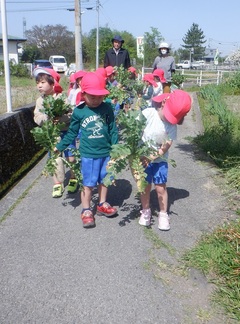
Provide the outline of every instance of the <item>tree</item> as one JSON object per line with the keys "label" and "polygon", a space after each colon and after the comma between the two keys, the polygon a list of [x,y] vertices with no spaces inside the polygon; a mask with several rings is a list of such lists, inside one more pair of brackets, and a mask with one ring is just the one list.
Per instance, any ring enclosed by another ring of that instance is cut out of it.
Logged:
{"label": "tree", "polygon": [[21,57],[21,61],[24,62],[32,62],[37,59],[40,59],[41,55],[41,51],[38,49],[36,45],[24,45],[24,49],[23,53]]}
{"label": "tree", "polygon": [[26,30],[26,35],[27,41],[24,46],[24,49],[34,48],[39,50],[40,54],[40,58],[44,59],[48,59],[49,55],[61,55],[65,56],[68,62],[75,62],[75,44],[74,46],[75,40],[74,33],[67,30],[67,27],[59,24],[57,25],[35,26],[30,30]]}
{"label": "tree", "polygon": [[[186,56],[186,54],[188,59],[190,55],[190,51],[192,51],[191,53],[191,57],[196,60],[200,59],[204,56],[205,52],[205,46],[202,44],[206,43],[205,37],[203,31],[200,29],[198,24],[194,23],[193,23],[191,27],[182,39],[185,44],[181,45],[185,50],[182,54]],[[187,57],[181,57],[184,59]]]}
{"label": "tree", "polygon": [[159,55],[158,48],[160,43],[163,39],[162,35],[161,34],[158,30],[157,28],[151,27],[151,32],[145,32],[144,35],[144,64],[145,66],[149,66],[151,67],[153,63],[156,56]]}

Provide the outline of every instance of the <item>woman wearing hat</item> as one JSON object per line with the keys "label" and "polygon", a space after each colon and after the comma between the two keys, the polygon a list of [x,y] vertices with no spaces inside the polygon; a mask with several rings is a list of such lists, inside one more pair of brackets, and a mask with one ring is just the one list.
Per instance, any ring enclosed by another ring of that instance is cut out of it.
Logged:
{"label": "woman wearing hat", "polygon": [[169,55],[170,49],[170,48],[169,44],[165,42],[161,42],[159,46],[159,53],[160,55],[155,58],[153,65],[153,73],[155,69],[160,69],[164,70],[164,76],[166,80],[166,81],[163,85],[163,92],[166,93],[170,93],[171,91],[172,72],[173,73],[174,73],[176,68],[175,65],[175,60],[173,56]]}
{"label": "woman wearing hat", "polygon": [[104,67],[110,66],[115,67],[115,66],[120,67],[121,65],[126,69],[127,69],[131,66],[129,53],[126,49],[122,48],[124,41],[121,36],[117,35],[112,38],[112,43],[113,47],[106,52],[104,59]]}

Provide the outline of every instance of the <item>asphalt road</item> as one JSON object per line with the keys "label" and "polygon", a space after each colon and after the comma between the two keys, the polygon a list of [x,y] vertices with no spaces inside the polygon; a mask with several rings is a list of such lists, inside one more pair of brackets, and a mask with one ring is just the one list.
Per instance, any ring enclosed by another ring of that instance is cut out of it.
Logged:
{"label": "asphalt road", "polygon": [[[40,176],[45,160],[43,160],[0,201],[0,216],[5,218],[0,225],[0,253],[1,257],[0,272],[0,323],[5,324],[39,323],[58,324],[124,324],[205,323],[218,324],[227,323],[221,311],[211,306],[210,295],[214,288],[201,273],[193,269],[183,269],[180,259],[185,251],[194,246],[203,233],[210,231],[225,220],[232,217],[219,190],[213,180],[217,172],[212,166],[198,159],[194,153],[195,149],[187,140],[187,136],[194,136],[201,131],[200,114],[195,96],[193,108],[178,131],[178,140],[171,149],[170,156],[178,163],[176,168],[170,167],[168,187],[171,223],[171,229],[168,233],[157,230],[157,218],[154,216],[154,224],[148,229],[141,227],[138,223],[140,204],[136,196],[136,186],[128,170],[120,175],[116,187],[109,188],[109,202],[119,208],[118,216],[111,218],[97,217],[95,229],[83,229],[79,215],[81,210],[79,193],[69,195],[65,191],[63,197],[56,199],[51,198],[52,179]],[[152,208],[156,217],[158,208],[154,190],[152,190]]]}

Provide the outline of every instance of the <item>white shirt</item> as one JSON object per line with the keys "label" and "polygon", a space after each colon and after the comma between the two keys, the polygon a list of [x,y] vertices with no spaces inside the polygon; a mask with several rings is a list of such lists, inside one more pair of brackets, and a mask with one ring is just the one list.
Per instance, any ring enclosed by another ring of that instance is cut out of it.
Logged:
{"label": "white shirt", "polygon": [[[158,112],[155,108],[147,108],[142,111],[142,112],[144,116],[145,116],[147,120],[146,122],[146,126],[143,132],[142,138],[143,142],[147,142],[151,141],[152,142],[148,144],[152,147],[157,150],[161,148],[161,145],[165,143],[168,140],[176,140],[177,138],[177,125],[174,125],[169,123],[162,120],[161,119]],[[168,151],[163,156],[164,160],[168,158]],[[160,162],[162,158],[158,158],[153,162]]]}

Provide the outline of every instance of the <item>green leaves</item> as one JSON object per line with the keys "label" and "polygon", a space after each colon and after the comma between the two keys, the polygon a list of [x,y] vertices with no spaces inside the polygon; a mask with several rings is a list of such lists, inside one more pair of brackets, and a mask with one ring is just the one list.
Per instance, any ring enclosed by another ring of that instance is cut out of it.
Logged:
{"label": "green leaves", "polygon": [[43,123],[42,127],[36,127],[31,130],[31,134],[32,133],[37,144],[38,144],[44,148],[48,151],[53,151],[54,148],[60,135],[60,129],[62,125],[63,124],[53,124],[51,120],[48,120]]}
{"label": "green leaves", "polygon": [[70,105],[66,103],[66,97],[65,95],[61,95],[61,97],[55,98],[52,96],[48,96],[44,99],[43,104],[43,108],[41,111],[49,116],[50,119],[52,119],[56,117],[60,117],[65,114],[69,112],[72,110]]}
{"label": "green leaves", "polygon": [[138,111],[130,111],[126,114],[122,110],[118,115],[118,122],[120,126],[121,130],[121,137],[122,143],[116,144],[112,146],[111,159],[108,164],[108,174],[104,180],[104,184],[107,186],[113,183],[115,177],[123,170],[128,166],[129,167],[136,182],[138,192],[144,192],[147,182],[145,181],[146,173],[144,172],[144,168],[141,161],[141,157],[150,155],[154,150],[150,147],[143,143],[141,139],[143,130],[145,126],[145,118],[140,110]]}
{"label": "green leaves", "polygon": [[79,184],[81,191],[82,187],[82,176],[80,172],[80,164],[81,162],[79,150],[75,149],[70,149],[74,155],[75,159],[75,163],[70,163],[64,158],[60,156],[54,152],[55,147],[60,138],[61,130],[65,125],[64,123],[56,123],[54,119],[56,117],[60,117],[65,114],[69,112],[69,105],[66,104],[64,97],[54,98],[51,96],[49,96],[44,99],[42,112],[47,114],[49,118],[47,121],[43,122],[42,127],[34,127],[31,131],[37,144],[41,146],[49,152],[49,157],[44,168],[43,173],[46,176],[52,176],[56,173],[57,163],[56,159],[60,158],[66,166],[72,170]]}

